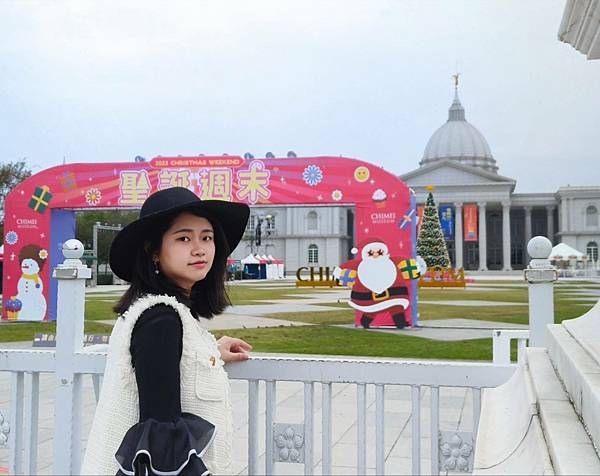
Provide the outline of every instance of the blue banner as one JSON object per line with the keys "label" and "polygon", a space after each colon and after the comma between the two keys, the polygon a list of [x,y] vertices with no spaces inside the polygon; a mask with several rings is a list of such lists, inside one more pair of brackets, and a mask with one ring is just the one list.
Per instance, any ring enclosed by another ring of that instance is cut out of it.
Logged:
{"label": "blue banner", "polygon": [[450,241],[454,240],[454,224],[453,207],[449,206],[439,206],[440,224],[446,241]]}

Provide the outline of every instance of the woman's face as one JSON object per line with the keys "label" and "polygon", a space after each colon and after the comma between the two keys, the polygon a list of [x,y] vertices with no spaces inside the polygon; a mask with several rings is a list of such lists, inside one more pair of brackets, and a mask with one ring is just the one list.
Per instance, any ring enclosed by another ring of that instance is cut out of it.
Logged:
{"label": "woman's face", "polygon": [[195,283],[205,278],[212,266],[215,254],[214,230],[211,224],[206,218],[197,216],[187,212],[183,212],[177,216],[170,228],[163,235],[161,247],[155,258],[158,259],[158,269],[183,289],[190,290]]}

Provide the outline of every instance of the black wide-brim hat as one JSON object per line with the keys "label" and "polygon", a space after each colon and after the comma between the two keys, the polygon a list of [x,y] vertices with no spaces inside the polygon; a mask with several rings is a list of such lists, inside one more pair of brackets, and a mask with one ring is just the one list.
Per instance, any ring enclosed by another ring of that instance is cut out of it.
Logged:
{"label": "black wide-brim hat", "polygon": [[212,222],[218,222],[223,231],[229,247],[229,253],[233,252],[241,240],[248,221],[250,210],[246,204],[216,200],[201,200],[192,191],[182,187],[174,187],[153,193],[143,204],[138,219],[124,227],[115,237],[111,245],[109,257],[109,264],[113,272],[120,278],[131,283],[133,272],[135,268],[136,247],[144,246],[144,242],[153,226],[174,213],[190,210],[205,211],[207,219]]}

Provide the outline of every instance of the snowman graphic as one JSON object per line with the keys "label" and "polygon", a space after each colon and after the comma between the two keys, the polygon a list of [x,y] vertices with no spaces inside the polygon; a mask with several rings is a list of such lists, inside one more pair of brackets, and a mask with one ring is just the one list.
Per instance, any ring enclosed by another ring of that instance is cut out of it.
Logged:
{"label": "snowman graphic", "polygon": [[31,244],[23,247],[19,253],[19,258],[22,274],[18,281],[17,288],[17,299],[23,304],[19,313],[19,320],[28,321],[43,321],[46,314],[47,304],[43,293],[44,287],[40,274],[45,264],[48,254],[46,250],[35,244]]}

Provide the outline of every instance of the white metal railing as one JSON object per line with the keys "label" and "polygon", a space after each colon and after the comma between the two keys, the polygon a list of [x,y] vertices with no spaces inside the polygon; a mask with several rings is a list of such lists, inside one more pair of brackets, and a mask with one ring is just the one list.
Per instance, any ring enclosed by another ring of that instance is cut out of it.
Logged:
{"label": "white metal railing", "polygon": [[529,330],[524,329],[520,330],[510,329],[504,329],[500,330],[494,330],[492,334],[493,363],[497,365],[507,365],[511,364],[511,341],[517,340],[517,363],[521,363],[523,358],[526,346],[530,336]]}
{"label": "white metal railing", "polygon": [[[356,465],[359,475],[367,472],[367,413],[366,398],[367,386],[375,385],[375,446],[376,474],[385,474],[384,431],[385,388],[392,385],[410,386],[412,395],[412,474],[439,474],[439,445],[431,444],[431,467],[425,470],[421,469],[421,391],[429,388],[431,396],[430,414],[431,436],[440,432],[439,389],[445,387],[472,388],[473,404],[473,440],[476,436],[481,400],[481,388],[494,387],[506,381],[514,370],[513,366],[476,363],[336,359],[326,358],[261,357],[227,367],[230,379],[248,380],[248,474],[261,474],[258,434],[260,418],[259,407],[259,382],[266,382],[265,409],[265,474],[274,474],[274,426],[277,422],[276,394],[277,382],[300,382],[304,383],[303,456],[305,474],[313,474],[315,463],[315,445],[320,444],[322,451],[321,474],[331,474],[333,469],[332,446],[332,383],[350,383],[356,385],[357,399],[357,432]],[[53,350],[28,351],[6,350],[0,352],[0,371],[10,371],[13,377],[11,407],[10,457],[9,468],[10,474],[35,474],[37,469],[37,446],[39,391],[39,372],[54,372]],[[70,429],[69,448],[62,448],[64,458],[70,457],[71,474],[77,474],[80,459],[81,423],[77,408],[81,402],[81,388],[75,394],[71,424],[61,425]],[[102,375],[106,354],[102,352],[84,352],[77,355],[75,369],[79,381],[85,373],[97,378]],[[322,388],[322,401],[321,442],[315,441],[314,402],[315,383]],[[55,446],[60,446],[56,440],[59,436],[55,434]],[[60,407],[61,402],[57,400],[55,406]]]}
{"label": "white metal railing", "polygon": [[[421,474],[420,392],[422,387],[430,387],[432,392],[431,418],[432,434],[437,436],[439,427],[438,391],[440,387],[460,387],[473,389],[473,428],[475,433],[479,419],[480,391],[482,387],[494,387],[506,381],[515,369],[510,366],[493,366],[489,364],[473,363],[338,359],[332,358],[304,358],[275,357],[271,358],[252,359],[241,365],[232,366],[229,372],[230,378],[249,380],[248,474],[258,474],[258,447],[256,439],[258,422],[258,385],[261,380],[266,381],[266,441],[265,464],[267,474],[272,474],[272,452],[273,436],[271,432],[275,421],[275,390],[277,381],[298,381],[304,383],[304,408],[305,474],[312,474],[314,465],[314,394],[315,382],[322,386],[322,474],[332,474],[331,438],[332,398],[331,387],[333,383],[350,383],[356,385],[357,397],[357,474],[366,474],[366,390],[368,385],[375,385],[376,395],[376,440],[375,449],[377,474],[384,474],[384,399],[386,385],[403,385],[412,387],[412,474]],[[438,474],[438,445],[431,444],[431,474]]]}
{"label": "white metal railing", "polygon": [[[440,433],[439,402],[441,388],[452,387],[471,389],[473,397],[473,439],[477,431],[481,402],[481,389],[496,386],[506,381],[515,369],[510,363],[510,339],[518,339],[521,353],[528,337],[527,331],[495,331],[494,350],[494,363],[470,363],[375,360],[371,359],[295,358],[288,357],[254,358],[246,362],[228,365],[230,378],[248,380],[248,474],[258,474],[259,462],[258,427],[260,419],[259,408],[259,382],[266,382],[265,410],[265,472],[273,474],[276,433],[284,423],[277,421],[276,400],[277,382],[301,382],[304,386],[304,421],[302,425],[304,468],[305,474],[312,474],[315,466],[315,383],[322,388],[322,419],[321,423],[322,473],[330,474],[333,466],[332,447],[332,385],[338,383],[355,384],[357,399],[357,431],[356,464],[360,474],[366,473],[367,449],[366,429],[367,425],[366,398],[368,386],[375,386],[375,437],[376,470],[379,475],[384,473],[385,392],[387,387],[400,385],[411,387],[412,429],[412,474],[421,474],[421,396],[424,391],[430,391],[430,419],[432,442]],[[37,467],[39,391],[40,373],[52,373],[55,380],[54,404],[55,408],[53,474],[78,474],[81,455],[81,405],[83,376],[92,375],[95,391],[98,396],[106,358],[105,353],[83,348],[83,329],[85,294],[85,281],[90,272],[78,259],[83,252],[83,245],[70,239],[64,244],[63,252],[68,259],[53,272],[58,282],[58,305],[57,346],[55,350],[0,350],[0,371],[11,372],[11,392],[9,474],[35,474]],[[553,318],[553,309],[539,306],[535,309],[535,321],[541,329],[544,325],[543,320]],[[439,445],[431,444],[431,467],[426,472],[439,473]],[[539,285],[534,275],[530,281],[530,302],[538,298],[536,289]]]}

